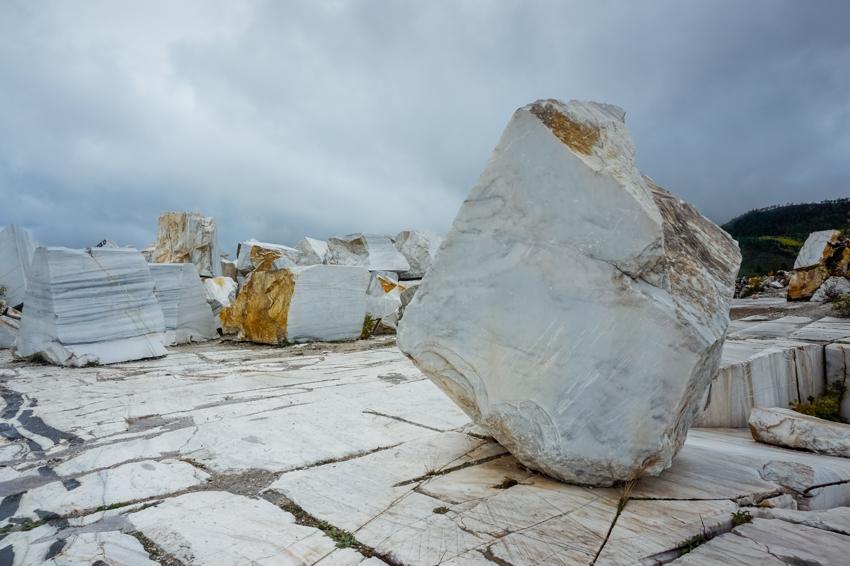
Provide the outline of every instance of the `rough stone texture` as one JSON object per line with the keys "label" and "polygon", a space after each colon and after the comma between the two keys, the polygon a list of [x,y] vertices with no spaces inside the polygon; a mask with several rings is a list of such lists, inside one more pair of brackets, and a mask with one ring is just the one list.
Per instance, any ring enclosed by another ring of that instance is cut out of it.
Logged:
{"label": "rough stone texture", "polygon": [[787,295],[787,300],[806,300],[811,298],[825,281],[829,278],[829,271],[823,265],[818,265],[810,268],[795,270],[792,275],[789,284]]}
{"label": "rough stone texture", "polygon": [[227,277],[236,280],[238,276],[237,262],[221,258],[220,262],[221,268],[221,273],[223,277]]}
{"label": "rough stone texture", "polygon": [[386,273],[375,272],[371,274],[371,278],[367,290],[367,315],[386,332],[394,332],[399,319],[401,306],[401,294],[407,288],[405,284],[399,282]]}
{"label": "rough stone texture", "polygon": [[821,285],[811,298],[811,302],[821,303],[845,294],[850,293],[850,282],[846,277],[840,276],[832,276]]}
{"label": "rough stone texture", "polygon": [[[194,265],[190,263],[180,263],[176,264],[150,264],[151,274],[155,282],[155,294],[163,312],[165,323],[165,343],[169,345],[206,341],[218,337],[216,321],[206,298],[205,287]],[[219,278],[209,279],[213,281]]]}
{"label": "rough stone texture", "polygon": [[394,242],[396,249],[403,255],[410,265],[410,269],[399,274],[401,280],[421,279],[429,269],[443,240],[441,236],[421,231],[403,231],[396,235]]}
{"label": "rough stone texture", "polygon": [[298,260],[298,265],[312,265],[325,263],[328,250],[328,245],[326,241],[316,239],[309,237],[304,237],[295,247],[301,254]]}
{"label": "rough stone texture", "polygon": [[837,241],[840,235],[839,230],[826,230],[811,233],[806,240],[797,257],[794,265],[794,269],[800,269],[809,268],[823,263],[831,254],[831,245]]}
{"label": "rough stone texture", "polygon": [[658,473],[667,468],[683,442],[701,398],[718,369],[740,255],[734,240],[692,208],[641,175],[634,165],[634,150],[619,108],[598,103],[541,101],[516,111],[479,180],[459,212],[434,264],[407,309],[399,328],[399,346],[422,371],[525,465],[571,482],[602,485]]}
{"label": "rough stone texture", "polygon": [[[146,554],[128,533],[137,533],[185,564],[376,564],[382,557],[397,564],[591,564],[656,564],[659,554],[674,559],[677,549],[707,528],[730,528],[731,511],[790,494],[803,510],[829,508],[850,503],[850,460],[755,443],[747,432],[691,430],[672,467],[658,477],[644,478],[634,485],[620,515],[623,487],[590,489],[558,482],[528,470],[477,427],[384,337],[352,343],[266,348],[238,343],[214,342],[177,346],[166,358],[101,367],[68,369],[14,362],[8,352],[0,352],[3,439],[0,445],[0,508],[14,516],[59,516],[39,526],[15,524],[0,542],[0,553],[12,565],[42,564],[51,551],[60,564],[68,552],[86,566],[97,563],[142,564]],[[292,521],[293,506],[339,532],[343,529],[378,554],[370,563],[355,548],[339,549],[323,531]],[[795,526],[836,525],[842,514],[816,512],[781,519]],[[79,516],[62,514],[69,509],[84,509]],[[97,511],[105,500],[113,509]],[[170,563],[152,554],[151,561]],[[811,543],[796,542],[805,551]]]}
{"label": "rough stone texture", "polygon": [[28,232],[24,229],[15,225],[9,225],[0,232],[0,286],[5,288],[5,299],[8,306],[17,307],[23,303],[27,288],[27,281],[35,246]]}
{"label": "rough stone texture", "polygon": [[4,316],[0,316],[0,349],[8,349],[14,347],[19,330],[19,321],[10,317]]}
{"label": "rough stone texture", "polygon": [[749,420],[749,427],[754,439],[760,442],[834,456],[850,457],[850,425],[828,421],[783,408],[757,408],[752,410]]}
{"label": "rough stone texture", "polygon": [[106,364],[165,355],[163,313],[154,294],[154,280],[142,255],[137,250],[100,248],[81,250],[52,247],[39,247],[34,254],[24,312],[15,351],[17,356],[24,358],[37,356],[57,365],[83,366],[91,364]]}
{"label": "rough stone texture", "polygon": [[787,407],[794,403],[804,401],[810,396],[817,397],[823,393],[825,384],[825,371],[822,345],[780,339],[776,340],[727,340],[724,346],[720,370],[700,403],[701,410],[694,422],[694,426],[743,428],[747,426],[751,410],[756,407]]}
{"label": "rough stone texture", "polygon": [[159,220],[157,238],[152,256],[152,263],[194,263],[201,277],[212,277],[221,275],[220,255],[218,245],[216,223],[214,219],[194,212],[165,212],[160,215]]}
{"label": "rough stone texture", "polygon": [[328,238],[328,249],[325,263],[332,265],[347,265],[364,267],[371,271],[407,272],[410,266],[404,256],[396,250],[391,239],[387,236],[358,233],[346,236]]}
{"label": "rough stone texture", "polygon": [[283,245],[262,242],[252,239],[237,244],[237,269],[239,273],[246,274],[252,271],[267,271],[295,266],[301,254],[296,249]]}
{"label": "rough stone texture", "polygon": [[214,315],[218,316],[221,310],[226,307],[230,306],[235,299],[238,287],[237,282],[229,277],[217,277],[215,278],[208,278],[203,280],[204,291],[207,302],[211,308]]}
{"label": "rough stone texture", "polygon": [[357,339],[362,332],[366,309],[366,288],[369,282],[369,271],[359,267],[314,265],[269,271],[254,271],[246,279],[232,305],[221,312],[221,318],[226,332],[235,331],[241,340],[267,344],[278,344],[317,341],[336,341]]}

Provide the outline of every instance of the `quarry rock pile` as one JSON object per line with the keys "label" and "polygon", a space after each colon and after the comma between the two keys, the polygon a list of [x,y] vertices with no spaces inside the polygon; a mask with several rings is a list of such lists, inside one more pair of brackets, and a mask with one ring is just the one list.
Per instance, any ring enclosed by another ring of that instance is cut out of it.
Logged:
{"label": "quarry rock pile", "polygon": [[124,248],[96,248],[80,250],[57,247],[38,247],[34,254],[15,353],[20,358],[39,358],[54,364],[79,367],[94,364],[106,364],[166,355],[164,340],[165,325],[162,311],[154,293],[154,280],[146,262],[138,251]]}
{"label": "quarry rock pile", "polygon": [[401,273],[409,270],[410,266],[407,260],[395,247],[389,236],[359,233],[346,236],[329,238],[327,242],[328,249],[325,262],[330,265],[344,265],[364,267],[370,271],[383,271]]}
{"label": "quarry rock pile", "polygon": [[603,486],[658,473],[670,466],[697,411],[700,399],[717,371],[729,317],[728,313],[741,256],[733,239],[687,204],[638,172],[622,109],[604,103],[544,100],[523,107],[514,114],[477,183],[462,206],[434,262],[399,324],[398,345],[431,380],[526,466],[570,482]]}
{"label": "quarry rock pile", "polygon": [[[792,301],[813,299],[824,283],[834,277],[846,279],[850,262],[850,242],[837,230],[825,230],[810,234],[800,251],[794,265],[794,269],[788,287],[787,298]],[[825,299],[824,293],[817,297],[819,301]],[[834,287],[837,283],[833,280],[830,286]]]}

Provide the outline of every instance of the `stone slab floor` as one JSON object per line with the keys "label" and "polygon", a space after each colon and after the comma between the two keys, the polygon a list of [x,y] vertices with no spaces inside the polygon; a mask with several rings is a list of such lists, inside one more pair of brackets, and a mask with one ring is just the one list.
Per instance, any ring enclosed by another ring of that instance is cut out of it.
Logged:
{"label": "stone slab floor", "polygon": [[[0,390],[4,403],[0,420],[0,564],[124,565],[445,564],[662,564],[844,564],[850,554],[850,462],[756,444],[741,430],[693,430],[674,467],[661,476],[618,488],[592,489],[558,483],[521,467],[504,449],[483,434],[396,349],[390,338],[348,344],[277,348],[222,342],[173,348],[165,359],[73,370],[14,361],[7,351],[0,353]],[[745,524],[733,525],[733,517],[754,518]]]}

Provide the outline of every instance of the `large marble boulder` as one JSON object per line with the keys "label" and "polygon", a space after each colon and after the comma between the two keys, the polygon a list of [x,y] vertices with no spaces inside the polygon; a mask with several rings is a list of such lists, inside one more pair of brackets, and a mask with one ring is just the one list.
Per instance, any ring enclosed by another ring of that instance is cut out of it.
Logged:
{"label": "large marble boulder", "polygon": [[136,250],[124,248],[117,249],[99,248],[79,250],[56,247],[38,247],[34,255],[15,354],[21,358],[37,357],[58,365],[79,367],[94,364],[106,364],[166,355],[163,343],[165,328],[163,314],[154,293],[154,280],[142,255]]}
{"label": "large marble boulder", "polygon": [[440,251],[399,324],[398,344],[404,353],[475,421],[529,467],[570,482],[602,486],[659,473],[670,466],[699,407],[701,398],[718,369],[740,255],[735,241],[685,202],[655,185],[635,168],[633,144],[624,124],[624,110],[607,104],[546,100],[523,107],[514,114],[479,179],[462,206]]}
{"label": "large marble boulder", "polygon": [[353,266],[337,266],[316,265],[291,267],[277,270],[251,272],[245,280],[231,306],[220,311],[225,333],[236,333],[241,340],[273,345],[316,341],[340,341],[357,339],[362,332],[366,311],[366,290],[370,277],[366,269]]}
{"label": "large marble boulder", "polygon": [[394,242],[395,247],[405,258],[410,265],[410,269],[399,274],[401,280],[421,279],[429,269],[444,238],[424,231],[403,231],[396,235]]}
{"label": "large marble boulder", "polygon": [[152,263],[194,263],[201,277],[212,277],[221,275],[220,254],[218,246],[216,222],[213,218],[192,212],[165,212],[160,215],[159,220],[157,238],[151,257]]}
{"label": "large marble boulder", "polygon": [[754,408],[749,416],[749,428],[754,440],[764,443],[800,450],[805,450],[821,454],[844,457],[850,457],[850,425],[825,420],[784,408]]}
{"label": "large marble boulder", "polygon": [[211,307],[207,302],[204,286],[195,266],[190,263],[179,263],[177,264],[150,264],[151,274],[155,282],[155,294],[163,312],[165,324],[165,343],[171,345],[206,341],[217,337],[217,327]]}
{"label": "large marble boulder", "polygon": [[309,237],[305,237],[294,247],[302,254],[298,259],[298,265],[310,265],[323,264],[327,255],[328,249],[328,245],[326,241],[316,239]]}
{"label": "large marble boulder", "polygon": [[24,229],[15,225],[9,225],[0,232],[0,287],[5,288],[5,301],[9,306],[18,307],[23,303],[27,287],[28,276],[35,246],[29,233]]}
{"label": "large marble boulder", "polygon": [[284,245],[262,242],[250,239],[237,244],[237,259],[236,266],[239,273],[246,274],[252,271],[266,271],[295,266],[301,254],[298,250]]}
{"label": "large marble boulder", "polygon": [[838,230],[826,230],[811,233],[801,249],[795,262],[794,270],[789,281],[787,296],[788,300],[803,300],[814,299],[821,287],[832,277],[845,278],[850,262],[850,249]]}
{"label": "large marble boulder", "polygon": [[346,236],[329,238],[327,242],[328,248],[326,259],[326,263],[332,265],[347,265],[364,267],[371,271],[387,271],[399,273],[408,271],[410,266],[405,258],[395,247],[391,239],[387,236],[358,233]]}

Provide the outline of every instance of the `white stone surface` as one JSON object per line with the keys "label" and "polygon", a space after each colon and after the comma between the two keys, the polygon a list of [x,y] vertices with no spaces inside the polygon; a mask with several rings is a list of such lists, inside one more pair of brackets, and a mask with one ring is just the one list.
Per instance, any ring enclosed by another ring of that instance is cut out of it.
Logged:
{"label": "white stone surface", "polygon": [[366,308],[365,289],[368,284],[369,274],[364,270],[356,267],[315,265],[316,266],[297,267],[292,270],[295,276],[295,288],[289,310],[287,336],[289,342],[295,343],[319,340],[334,341],[357,339],[362,331]]}
{"label": "white stone surface", "polygon": [[246,274],[256,269],[269,270],[295,266],[302,253],[294,248],[279,244],[261,242],[254,239],[250,239],[237,244],[237,259],[236,263],[237,269],[241,274]]}
{"label": "white stone surface", "polygon": [[15,354],[23,358],[38,356],[57,365],[82,366],[92,364],[105,364],[165,355],[163,314],[154,294],[154,283],[149,269],[140,253],[134,250],[97,248],[86,250],[50,247],[38,247],[35,253],[30,273],[30,281]]}
{"label": "white stone surface", "polygon": [[395,330],[399,318],[401,306],[401,293],[407,288],[405,284],[393,279],[386,274],[379,272],[373,272],[367,289],[367,306],[366,313],[381,326],[390,330]]}
{"label": "white stone surface", "polygon": [[163,264],[149,264],[150,271],[155,283],[154,291],[163,312],[165,324],[165,343],[171,345],[204,341],[217,338],[216,323],[210,306],[207,301],[205,287],[193,263]]}
{"label": "white stone surface", "polygon": [[206,300],[215,316],[224,308],[230,306],[235,298],[238,288],[237,282],[229,277],[216,277],[203,279],[203,286]]}
{"label": "white stone surface", "polygon": [[818,303],[823,303],[830,299],[849,293],[850,293],[850,282],[846,277],[840,276],[833,276],[826,280],[818,289],[811,298],[809,302]]}
{"label": "white stone surface", "polygon": [[804,414],[785,408],[757,408],[752,410],[749,420],[749,428],[755,440],[769,444],[834,456],[850,457],[850,425],[828,421]]}
{"label": "white stone surface", "polygon": [[[753,338],[758,339],[773,340],[779,338],[786,338],[790,337],[798,330],[812,323],[813,319],[809,317],[790,315],[754,324],[737,324],[730,328],[729,338],[742,339]],[[742,321],[734,321],[739,323]]]}
{"label": "white stone surface", "polygon": [[790,337],[797,340],[804,340],[816,342],[825,343],[850,339],[850,319],[831,317],[825,317],[806,325],[791,333]]}
{"label": "white stone surface", "polygon": [[[846,387],[850,386],[850,356],[850,344],[844,343],[834,343],[826,346],[824,351],[825,357],[825,364],[826,380],[827,384],[840,383]],[[841,401],[840,416],[850,423],[850,394],[845,393]]]}
{"label": "white stone surface", "polygon": [[326,241],[309,237],[305,237],[294,246],[301,254],[298,260],[298,265],[305,265],[324,264],[328,250],[328,245]]}
{"label": "white stone surface", "polygon": [[5,300],[9,306],[16,307],[24,302],[27,286],[28,276],[35,246],[29,232],[21,227],[14,225],[9,225],[0,232],[0,286],[5,287]]}
{"label": "white stone surface", "polygon": [[327,242],[328,248],[325,262],[331,265],[348,265],[364,267],[371,271],[381,271],[404,272],[409,270],[410,266],[404,256],[398,252],[389,236],[357,233],[345,236],[329,238]]}
{"label": "white stone surface", "polygon": [[334,542],[317,529],[296,524],[292,516],[269,502],[221,492],[189,493],[169,500],[154,508],[146,509],[129,516],[132,524],[167,552],[186,564],[216,566],[230,566],[240,564],[255,564],[289,566],[299,564],[314,564],[335,550]]}
{"label": "white stone surface", "polygon": [[542,101],[516,111],[481,176],[461,208],[433,266],[420,285],[399,326],[399,346],[423,372],[526,465],[570,482],[601,485],[658,473],[670,465],[698,409],[700,399],[718,369],[740,255],[734,240],[684,202],[651,183],[635,168],[633,147],[619,108],[598,103]]}
{"label": "white stone surface", "polygon": [[0,316],[0,349],[8,349],[14,347],[19,330],[19,323],[17,320],[4,316]]}
{"label": "white stone surface", "polygon": [[840,235],[839,230],[826,230],[811,233],[806,240],[795,261],[794,269],[802,269],[815,266],[821,263],[824,257],[824,253],[830,243],[835,241]]}
{"label": "white stone surface", "polygon": [[819,344],[784,340],[727,340],[724,346],[720,370],[703,397],[694,426],[743,428],[747,426],[750,412],[754,407],[788,407],[793,403],[804,401],[810,396],[816,397],[822,394],[826,385],[823,346]]}
{"label": "white stone surface", "polygon": [[403,280],[415,279],[421,279],[428,271],[444,238],[429,232],[409,230],[398,233],[394,240],[395,247],[405,257],[411,268],[399,275]]}
{"label": "white stone surface", "polygon": [[221,275],[220,254],[218,246],[216,223],[214,219],[194,212],[164,212],[159,217],[157,238],[151,258],[153,263],[194,263],[201,277],[213,277]]}

